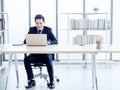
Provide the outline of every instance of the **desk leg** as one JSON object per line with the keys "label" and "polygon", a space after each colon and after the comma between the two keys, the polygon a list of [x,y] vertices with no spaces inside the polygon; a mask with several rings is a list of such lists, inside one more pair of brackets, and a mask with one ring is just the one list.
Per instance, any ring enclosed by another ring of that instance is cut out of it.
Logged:
{"label": "desk leg", "polygon": [[94,76],[95,78],[94,73],[94,66],[93,62],[94,64],[93,59],[93,54],[92,56],[91,65],[92,63],[91,67],[92,65],[92,88],[94,88],[94,82],[95,84],[94,80]]}
{"label": "desk leg", "polygon": [[86,59],[87,55],[88,54],[83,54],[83,56],[84,66],[82,67],[87,68],[87,60],[86,62],[87,58]]}
{"label": "desk leg", "polygon": [[8,82],[9,74],[11,68],[12,58],[12,54],[9,54],[8,59],[8,68],[6,80],[5,90],[7,90],[7,86]]}
{"label": "desk leg", "polygon": [[15,62],[16,75],[17,79],[17,86],[15,87],[19,88],[19,78],[18,69],[17,56],[18,55],[14,54]]}
{"label": "desk leg", "polygon": [[93,89],[95,84],[95,86],[96,90],[98,90],[98,84],[97,79],[96,66],[96,53],[92,53],[92,77]]}

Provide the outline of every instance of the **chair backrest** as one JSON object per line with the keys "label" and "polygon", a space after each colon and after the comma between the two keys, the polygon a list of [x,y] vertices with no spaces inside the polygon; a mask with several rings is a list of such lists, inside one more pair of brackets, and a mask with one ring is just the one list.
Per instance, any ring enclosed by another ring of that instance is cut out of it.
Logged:
{"label": "chair backrest", "polygon": [[[37,67],[41,68],[42,66],[46,66],[46,64],[41,62],[37,62],[39,63],[31,63],[31,66]],[[56,59],[55,58],[53,53],[52,56],[52,60]],[[25,57],[28,55],[25,53],[24,56]]]}
{"label": "chair backrest", "polygon": [[[52,54],[52,60],[55,60],[55,56],[56,55]],[[28,55],[25,53],[24,56],[25,57]]]}
{"label": "chair backrest", "polygon": [[42,63],[38,62],[40,63],[31,63],[31,66],[40,68],[41,70],[43,66],[46,66],[46,64]]}

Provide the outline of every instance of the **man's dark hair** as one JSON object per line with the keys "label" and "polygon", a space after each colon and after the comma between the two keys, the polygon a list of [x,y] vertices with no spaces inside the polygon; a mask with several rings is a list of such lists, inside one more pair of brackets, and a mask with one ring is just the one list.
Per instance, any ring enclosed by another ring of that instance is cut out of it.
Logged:
{"label": "man's dark hair", "polygon": [[39,14],[35,16],[35,22],[36,20],[37,19],[41,19],[45,22],[44,16],[43,16],[40,14]]}

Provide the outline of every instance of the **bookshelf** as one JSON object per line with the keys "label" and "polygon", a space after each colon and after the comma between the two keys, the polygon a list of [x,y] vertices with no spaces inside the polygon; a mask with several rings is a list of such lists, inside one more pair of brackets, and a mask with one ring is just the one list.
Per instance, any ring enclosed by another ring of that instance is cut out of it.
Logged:
{"label": "bookshelf", "polygon": [[[9,42],[9,38],[8,25],[8,13],[4,12],[0,12],[0,44],[7,44]],[[0,54],[0,66],[3,66],[3,60],[5,55],[4,54]]]}
{"label": "bookshelf", "polygon": [[[9,33],[8,30],[9,32],[8,27],[8,13],[4,12],[0,12],[0,44],[5,44],[9,43]],[[7,69],[8,67],[7,66],[8,64],[4,61],[5,59],[6,54],[2,53],[0,53],[0,85],[1,83],[0,88],[1,88],[5,90],[6,85],[7,81],[7,73],[8,75]]]}
{"label": "bookshelf", "polygon": [[[74,44],[73,42],[75,41],[73,40],[77,41],[79,40],[75,40],[75,39],[79,39],[80,41],[79,37],[83,38],[87,38],[87,39],[91,38],[91,40],[93,39],[94,41],[96,37],[97,39],[97,36],[103,35],[99,33],[100,32],[104,32],[105,36],[106,37],[102,36],[104,37],[104,43],[106,44],[110,44],[107,42],[111,41],[107,39],[108,35],[108,32],[111,31],[111,22],[109,16],[110,18],[110,14],[106,12],[104,13],[85,13],[85,16],[86,18],[81,17],[83,16],[83,13],[63,13],[59,14],[63,17],[60,18],[65,17],[66,17],[66,21],[64,18],[63,26],[59,26],[61,27],[65,27],[66,28],[61,28],[59,29],[60,33],[62,31],[67,32],[67,41],[68,43],[66,44]],[[75,31],[76,33],[77,31],[76,36],[72,37],[72,41],[73,39],[72,43],[70,37],[72,32],[73,35]],[[85,44],[95,44],[93,43],[85,42],[87,43]],[[88,33],[90,32],[95,32],[93,33]],[[85,34],[82,32],[86,32]],[[89,40],[85,40],[83,41],[87,41]],[[109,36],[110,38],[110,33]],[[94,42],[93,40],[92,42]],[[81,37],[82,36],[84,37]]]}
{"label": "bookshelf", "polygon": [[84,29],[89,30],[109,30],[110,28],[110,20],[108,20],[106,15],[108,14],[106,13],[86,13],[86,16],[90,15],[99,14],[103,14],[106,16],[102,18],[92,19],[85,17],[87,18],[77,19],[78,20],[74,19],[70,19],[70,30],[86,30]]}
{"label": "bookshelf", "polygon": [[1,45],[3,43],[8,43],[9,42],[9,38],[7,37],[9,37],[8,30],[8,13],[4,12],[0,12],[0,36],[4,38],[1,38],[1,43],[0,41]]}
{"label": "bookshelf", "polygon": [[[112,44],[110,43],[111,41],[111,30],[112,32],[111,23],[111,13],[107,12],[103,12],[105,13],[61,13],[59,15],[59,19],[61,22],[60,21],[61,26],[59,26],[59,33],[63,34],[67,34],[66,35],[64,39],[65,40],[61,42],[59,38],[60,43],[76,45],[94,44],[96,44],[96,38],[99,37],[103,37],[103,44]],[[66,59],[70,59],[71,56],[69,55],[65,56],[70,58],[66,58]],[[83,19],[83,14],[84,14],[84,18]],[[109,56],[105,56],[103,57],[107,57]]]}

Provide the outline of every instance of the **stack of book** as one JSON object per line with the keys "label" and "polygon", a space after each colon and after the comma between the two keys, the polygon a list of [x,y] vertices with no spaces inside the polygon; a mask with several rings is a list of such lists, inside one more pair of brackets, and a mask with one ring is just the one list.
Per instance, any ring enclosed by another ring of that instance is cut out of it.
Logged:
{"label": "stack of book", "polygon": [[96,38],[101,37],[100,35],[78,35],[74,37],[73,38],[73,44],[81,45],[90,44],[95,44],[96,42]]}
{"label": "stack of book", "polygon": [[87,19],[81,19],[75,20],[77,19],[71,19],[70,22],[70,29],[73,30],[80,30],[84,29],[89,30],[87,29],[94,30],[106,30],[110,29],[110,20],[104,19],[97,19],[93,20]]}
{"label": "stack of book", "polygon": [[70,29],[73,30],[86,29],[90,28],[89,27],[89,19],[81,19],[75,20],[77,19],[71,19],[70,22]]}

